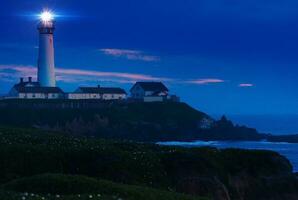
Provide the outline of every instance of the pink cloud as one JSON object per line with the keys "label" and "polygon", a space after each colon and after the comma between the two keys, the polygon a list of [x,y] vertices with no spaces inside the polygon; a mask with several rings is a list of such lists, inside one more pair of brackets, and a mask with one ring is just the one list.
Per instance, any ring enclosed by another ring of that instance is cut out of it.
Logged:
{"label": "pink cloud", "polygon": [[128,73],[112,72],[104,72],[88,70],[70,69],[66,69],[58,68],[56,71],[57,75],[61,74],[66,75],[76,75],[102,77],[112,77],[129,79],[136,80],[157,81],[163,78],[154,77],[149,75],[139,74]]}
{"label": "pink cloud", "polygon": [[[137,81],[171,81],[171,79],[163,77],[155,77],[150,75],[142,74],[129,73],[117,72],[105,72],[90,70],[70,69],[60,68],[56,68],[56,77],[58,81],[71,83],[89,81],[97,82],[100,81],[106,81],[122,83],[133,83]],[[32,76],[30,77],[36,78],[37,68],[33,66],[8,65],[7,65],[0,65],[0,77],[3,81],[5,78],[10,77],[13,81],[21,77],[27,77]]]}
{"label": "pink cloud", "polygon": [[207,78],[205,79],[200,79],[188,81],[186,82],[188,83],[202,85],[212,84],[221,83],[225,82],[225,80],[212,78]]}
{"label": "pink cloud", "polygon": [[[225,80],[213,78],[200,79],[192,80],[181,80],[173,79],[165,77],[158,77],[150,75],[144,74],[133,73],[117,72],[106,72],[91,70],[74,69],[56,68],[56,77],[57,81],[67,83],[76,83],[78,84],[86,82],[105,82],[128,83],[134,83],[137,81],[161,81],[171,83],[176,83],[178,84],[183,83],[203,85],[222,83],[226,81]],[[37,67],[33,66],[19,65],[0,65],[0,80],[8,82],[16,82],[21,77],[33,77],[36,81],[37,75]]]}
{"label": "pink cloud", "polygon": [[133,55],[137,55],[143,53],[140,51],[133,50],[121,49],[103,49],[99,50],[101,51],[107,55],[120,56]]}
{"label": "pink cloud", "polygon": [[255,84],[247,83],[242,83],[237,86],[242,87],[253,87],[254,85]]}
{"label": "pink cloud", "polygon": [[31,77],[36,78],[37,76],[37,71],[36,67],[31,66],[19,65],[0,65],[0,77],[2,81],[7,81],[7,83],[9,79],[9,82],[16,81],[16,79],[17,79],[21,77]]}
{"label": "pink cloud", "polygon": [[135,50],[121,49],[112,49],[106,48],[108,49],[100,49],[101,53],[102,52],[106,55],[117,57],[124,57],[129,60],[138,60],[150,62],[159,61],[161,57],[149,55],[145,55],[144,52]]}

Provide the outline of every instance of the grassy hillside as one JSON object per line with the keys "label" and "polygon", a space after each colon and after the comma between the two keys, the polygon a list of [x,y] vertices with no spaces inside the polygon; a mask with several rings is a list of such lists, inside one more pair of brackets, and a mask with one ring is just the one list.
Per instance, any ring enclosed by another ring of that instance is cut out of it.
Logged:
{"label": "grassy hillside", "polygon": [[[159,103],[133,103],[86,101],[64,101],[59,100],[55,101],[27,100],[10,100],[7,106],[3,106],[3,101],[0,102],[0,125],[6,125],[22,127],[37,127],[44,130],[51,130],[60,131],[74,135],[94,136],[104,138],[123,139],[139,141],[152,141],[185,140],[259,140],[265,137],[259,134],[255,129],[251,129],[244,127],[234,126],[229,120],[221,120],[216,122],[206,114],[196,110],[184,103],[165,102]],[[72,104],[72,108],[68,107]]]}
{"label": "grassy hillside", "polygon": [[[197,122],[208,116],[205,114],[192,108],[184,103],[167,102],[145,103],[140,102],[136,103],[102,102],[96,102],[97,108],[73,108],[67,108],[63,109],[61,100],[53,101],[48,101],[48,106],[47,101],[35,100],[10,100],[7,106],[0,107],[0,113],[6,113],[6,116],[0,115],[0,123],[5,125],[14,124],[31,125],[38,122],[53,125],[58,121],[62,123],[68,122],[76,118],[81,118],[84,120],[92,120],[96,114],[108,117],[110,121],[115,123],[123,121],[140,121],[156,123],[160,124],[174,122],[182,125]],[[60,108],[53,109],[50,105],[56,105]],[[89,100],[84,103],[89,105]],[[19,118],[13,118],[18,114]],[[42,112],[35,112],[40,111]]]}
{"label": "grassy hillside", "polygon": [[[130,103],[108,102],[98,102],[96,108],[58,108],[54,109],[39,100],[24,101],[16,100],[9,103],[9,106],[0,107],[0,125],[6,125],[22,127],[39,127],[43,129],[59,130],[65,132],[77,135],[98,136],[106,138],[131,139],[141,141],[153,141],[182,138],[187,139],[194,138],[193,134],[198,132],[199,125],[203,119],[211,119],[207,115],[192,108],[184,103],[176,103],[172,102],[162,103]],[[62,102],[49,102],[58,106],[62,106]],[[43,106],[39,105],[40,102]],[[35,106],[37,104],[40,106]]]}
{"label": "grassy hillside", "polygon": [[[131,199],[138,197],[142,199],[138,191],[148,191],[147,199],[152,199],[161,195],[169,195],[164,199],[176,199],[177,193],[184,193],[221,199],[257,199],[255,195],[260,196],[262,190],[264,195],[271,197],[277,195],[297,195],[297,180],[293,180],[292,167],[288,160],[274,152],[266,151],[253,151],[232,149],[222,150],[211,148],[197,148],[189,149],[173,147],[165,147],[149,144],[108,140],[82,138],[55,133],[32,129],[0,128],[0,184],[4,191],[12,190],[12,195],[18,195],[22,192],[31,192],[39,194],[56,193],[67,195],[85,192],[91,193],[97,191],[109,197],[110,193],[104,193],[108,189],[114,194],[121,194],[121,198]],[[277,185],[281,182],[287,186],[277,191]],[[122,195],[130,193],[126,198]],[[88,187],[89,183],[95,187]],[[105,183],[108,187],[101,187]],[[185,195],[185,199],[192,198]],[[76,183],[79,178],[80,184]],[[271,181],[279,179],[279,181]],[[149,193],[153,195],[151,198]]]}

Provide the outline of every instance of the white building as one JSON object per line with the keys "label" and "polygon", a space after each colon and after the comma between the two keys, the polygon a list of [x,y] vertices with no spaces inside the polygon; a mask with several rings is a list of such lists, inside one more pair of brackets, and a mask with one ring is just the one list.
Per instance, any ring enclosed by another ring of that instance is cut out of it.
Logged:
{"label": "white building", "polygon": [[53,36],[55,28],[54,19],[54,15],[48,11],[46,11],[41,14],[41,18],[40,22],[38,26],[39,36],[39,48],[38,69],[38,81],[41,87],[56,87],[55,73],[54,52],[54,38]]}
{"label": "white building", "polygon": [[16,84],[10,91],[7,98],[29,99],[59,99],[64,98],[64,93],[60,88],[56,87],[41,87],[38,82],[32,82],[32,78],[30,76],[29,79],[26,83],[22,77],[20,83]]}
{"label": "white building", "polygon": [[22,77],[21,81],[12,88],[6,98],[36,99],[56,99],[65,98],[64,93],[60,88],[56,87],[55,69],[54,58],[54,40],[53,36],[55,28],[53,14],[47,11],[46,11],[41,14],[40,23],[38,24],[39,38],[39,48],[38,67],[37,76],[38,82],[32,82],[32,78],[30,76],[28,81],[26,83]]}
{"label": "white building", "polygon": [[133,99],[140,100],[146,102],[160,102],[165,100],[168,99],[169,91],[168,89],[163,83],[159,82],[138,82],[131,88],[130,93],[131,91],[131,96]]}
{"label": "white building", "polygon": [[67,96],[68,99],[90,99],[109,100],[122,100],[126,99],[127,95],[127,94],[124,89],[119,88],[107,87],[103,87],[97,86],[99,87],[80,87],[72,93],[68,93]]}

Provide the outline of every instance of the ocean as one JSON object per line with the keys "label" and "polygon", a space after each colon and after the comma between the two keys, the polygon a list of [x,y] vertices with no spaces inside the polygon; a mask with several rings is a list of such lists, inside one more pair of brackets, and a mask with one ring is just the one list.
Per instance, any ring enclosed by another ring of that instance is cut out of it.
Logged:
{"label": "ocean", "polygon": [[275,142],[259,141],[255,142],[247,141],[211,141],[207,142],[203,141],[197,141],[193,142],[163,142],[157,143],[161,145],[174,146],[181,146],[190,148],[193,147],[197,147],[208,146],[215,147],[220,149],[231,148],[250,149],[265,150],[269,150],[277,152],[282,155],[286,157],[290,161],[293,166],[294,170],[294,172],[298,172],[298,144],[281,142]]}
{"label": "ocean", "polygon": [[[283,114],[285,115],[227,115],[228,118],[232,120],[235,124],[245,125],[252,128],[256,128],[259,132],[264,133],[270,133],[274,135],[283,135],[294,134],[298,134],[298,115],[287,115]],[[219,116],[213,116],[218,120]]]}

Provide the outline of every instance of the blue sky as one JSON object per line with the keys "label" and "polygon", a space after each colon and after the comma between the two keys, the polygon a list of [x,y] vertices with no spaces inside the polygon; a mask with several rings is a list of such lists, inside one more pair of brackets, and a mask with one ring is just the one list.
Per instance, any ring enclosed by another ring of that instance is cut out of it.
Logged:
{"label": "blue sky", "polygon": [[58,85],[70,92],[80,85],[91,85],[118,86],[129,89],[134,81],[164,81],[166,85],[184,101],[201,110],[213,114],[298,114],[297,73],[298,55],[298,2],[293,0],[278,1],[250,0],[237,1],[233,0],[125,0],[87,0],[54,0],[50,1],[36,0],[12,0],[2,2],[0,9],[0,93],[5,93],[23,75],[36,75],[38,36],[36,26],[38,22],[34,16],[44,8],[49,8],[59,15],[56,22],[55,47]]}

